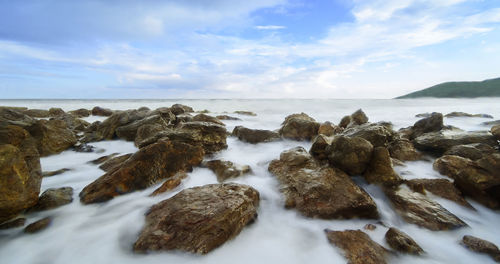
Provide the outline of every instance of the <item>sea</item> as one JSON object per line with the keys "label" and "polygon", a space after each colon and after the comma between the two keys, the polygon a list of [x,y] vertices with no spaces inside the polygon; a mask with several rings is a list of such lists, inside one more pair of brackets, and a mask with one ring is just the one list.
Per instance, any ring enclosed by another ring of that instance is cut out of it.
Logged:
{"label": "sea", "polygon": [[[282,151],[298,146],[310,149],[311,142],[287,140],[269,143],[252,144],[244,143],[233,137],[227,137],[228,148],[216,154],[209,159],[225,159],[241,164],[251,166],[253,172],[230,181],[252,186],[260,192],[261,201],[256,222],[246,227],[238,236],[206,255],[196,255],[178,251],[144,254],[133,254],[132,247],[145,222],[144,214],[153,205],[174,195],[183,189],[217,182],[216,176],[206,168],[194,168],[180,186],[171,191],[155,197],[148,197],[161,183],[144,190],[120,196],[101,204],[82,205],[77,194],[87,185],[105,173],[96,166],[88,162],[104,155],[115,153],[125,154],[138,151],[131,141],[115,140],[91,143],[97,151],[90,153],[80,153],[68,150],[56,155],[41,158],[42,171],[50,171],[66,168],[71,170],[56,176],[43,178],[41,191],[68,186],[74,188],[73,203],[55,209],[26,215],[28,224],[48,216],[53,217],[53,223],[45,230],[35,234],[24,234],[21,228],[0,231],[0,263],[11,264],[41,264],[118,263],[122,264],[209,263],[215,264],[258,263],[348,263],[342,251],[328,243],[324,230],[361,229],[382,246],[389,248],[383,237],[389,227],[395,227],[410,235],[427,253],[419,257],[394,253],[388,258],[389,263],[495,263],[489,256],[470,252],[459,243],[464,235],[473,235],[500,245],[500,213],[486,208],[473,200],[467,199],[477,210],[470,210],[445,199],[428,194],[433,199],[467,223],[468,227],[450,231],[431,231],[406,222],[396,214],[379,188],[368,184],[360,177],[354,177],[355,181],[373,197],[381,215],[380,223],[376,220],[329,220],[313,219],[302,216],[296,210],[284,208],[284,198],[279,189],[279,182],[267,170],[270,161],[278,158]],[[435,112],[446,113],[458,111],[474,114],[481,113],[492,115],[494,119],[470,117],[444,118],[445,125],[451,125],[467,131],[489,130],[492,126],[481,123],[500,119],[500,98],[458,99],[424,99],[355,100],[315,99],[247,100],[243,99],[157,100],[0,100],[0,106],[20,106],[38,109],[61,108],[66,111],[97,106],[118,110],[135,109],[145,106],[153,109],[178,103],[191,106],[197,111],[208,110],[210,115],[226,114],[241,118],[241,121],[223,121],[230,133],[235,126],[241,125],[249,128],[274,130],[279,128],[287,115],[304,112],[320,122],[328,121],[338,124],[343,116],[348,115],[360,108],[365,112],[370,122],[387,121],[392,123],[395,130],[413,125],[419,118],[414,116],[420,113]],[[394,168],[404,178],[447,178],[432,169],[433,158],[427,156],[425,160],[410,162]],[[236,110],[253,111],[257,116],[233,114]],[[373,231],[363,230],[364,225],[372,223],[378,227]],[[92,122],[106,118],[91,116],[83,119]]]}

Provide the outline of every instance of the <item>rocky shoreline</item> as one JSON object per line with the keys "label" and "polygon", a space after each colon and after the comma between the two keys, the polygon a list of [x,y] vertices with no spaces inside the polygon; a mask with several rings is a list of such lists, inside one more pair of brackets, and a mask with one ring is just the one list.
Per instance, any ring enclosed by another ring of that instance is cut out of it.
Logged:
{"label": "rocky shoreline", "polygon": [[[145,107],[131,110],[118,111],[97,107],[66,112],[59,108],[44,110],[4,107],[0,109],[0,229],[25,226],[24,215],[37,211],[48,210],[72,203],[73,188],[63,186],[40,193],[40,185],[43,179],[59,172],[41,172],[40,158],[56,154],[69,149],[76,151],[95,151],[91,143],[104,140],[119,139],[133,142],[140,149],[131,155],[103,157],[94,162],[107,172],[78,193],[82,204],[101,203],[164,182],[154,193],[167,192],[178,186],[194,167],[206,167],[214,171],[220,183],[186,189],[150,208],[146,216],[146,224],[133,246],[135,252],[142,253],[154,251],[177,250],[205,254],[237,236],[245,226],[256,220],[260,200],[258,191],[249,186],[228,182],[250,171],[250,167],[227,160],[214,160],[212,155],[228,147],[226,140],[229,135],[249,144],[261,144],[282,140],[311,141],[312,146],[309,150],[299,147],[287,150],[269,164],[268,170],[276,177],[285,200],[284,206],[310,218],[333,219],[380,218],[377,205],[366,191],[352,180],[353,176],[362,176],[367,183],[378,186],[390,202],[394,211],[407,222],[433,231],[458,229],[467,226],[467,221],[457,217],[426,194],[431,193],[473,210],[472,206],[463,197],[469,198],[493,210],[500,208],[500,125],[493,126],[490,131],[470,132],[443,125],[443,114],[430,113],[410,127],[395,131],[389,122],[370,123],[366,114],[361,109],[341,119],[337,126],[332,122],[320,123],[304,113],[290,114],[276,131],[247,128],[238,125],[230,134],[222,121],[236,118],[229,115],[214,117],[204,113],[197,113],[189,106],[177,104],[153,110]],[[351,263],[385,263],[390,254],[424,254],[418,243],[400,230],[392,228],[385,235],[391,250],[385,249],[360,230],[325,230],[328,241],[342,250]],[[394,165],[425,158],[434,158],[434,169],[450,179],[427,179],[405,180],[394,170]],[[464,248],[488,254],[495,260],[499,261],[500,252],[496,246],[479,238],[467,236],[463,239]],[[25,233],[35,233],[51,226],[51,218],[46,218],[26,226]],[[106,117],[105,121],[89,123],[80,118],[92,115]],[[470,117],[475,115],[464,113],[449,113],[450,117]],[[241,111],[235,114],[255,116],[252,112]]]}

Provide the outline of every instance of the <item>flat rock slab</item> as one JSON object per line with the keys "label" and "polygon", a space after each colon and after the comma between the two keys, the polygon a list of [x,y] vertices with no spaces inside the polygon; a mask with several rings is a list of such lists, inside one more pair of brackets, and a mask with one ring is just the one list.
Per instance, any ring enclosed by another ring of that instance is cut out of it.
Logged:
{"label": "flat rock slab", "polygon": [[370,237],[365,233],[359,230],[353,230],[337,231],[325,230],[329,242],[343,250],[345,257],[349,260],[348,264],[382,264],[387,263],[386,258],[388,254],[387,249],[370,239]]}
{"label": "flat rock slab", "polygon": [[256,218],[259,201],[259,192],[248,185],[234,184],[211,184],[203,186],[186,189],[172,197],[153,206],[146,214],[146,224],[134,245],[134,252],[180,250],[200,254],[205,254],[220,246],[230,239],[239,234],[242,229]]}

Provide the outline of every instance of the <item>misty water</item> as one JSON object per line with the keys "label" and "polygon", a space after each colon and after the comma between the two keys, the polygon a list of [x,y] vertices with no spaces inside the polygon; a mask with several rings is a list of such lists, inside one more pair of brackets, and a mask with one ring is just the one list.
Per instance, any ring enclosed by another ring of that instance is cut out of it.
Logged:
{"label": "misty water", "polygon": [[[389,263],[494,263],[488,256],[470,252],[458,243],[464,235],[473,235],[500,245],[500,214],[467,199],[478,211],[469,210],[454,203],[428,194],[433,199],[467,223],[469,227],[451,231],[430,231],[405,222],[395,213],[379,188],[373,185],[367,185],[360,176],[353,179],[375,199],[385,227],[372,220],[322,220],[303,217],[296,210],[286,210],[277,180],[267,170],[268,164],[284,150],[299,146],[309,149],[311,143],[287,140],[252,145],[228,136],[228,148],[209,158],[221,158],[252,166],[252,173],[230,181],[252,186],[260,192],[261,201],[257,221],[244,229],[239,235],[207,255],[201,256],[180,252],[166,252],[143,255],[132,254],[132,247],[145,221],[144,214],[150,206],[174,195],[183,189],[217,182],[216,177],[210,170],[196,167],[176,189],[155,197],[148,197],[161,183],[144,190],[117,197],[103,204],[81,205],[78,194],[85,186],[105,173],[97,167],[87,162],[102,156],[113,153],[131,153],[137,150],[133,143],[119,140],[91,143],[97,150],[93,153],[78,153],[71,150],[41,159],[42,170],[49,171],[67,168],[72,170],[59,175],[43,179],[41,190],[69,186],[74,188],[74,199],[71,204],[52,210],[25,215],[28,224],[47,216],[54,218],[51,226],[40,233],[29,235],[23,233],[21,228],[0,231],[0,263],[142,263],[253,263],[347,263],[341,251],[328,243],[323,230],[327,228],[332,230],[361,229],[368,223],[377,224],[375,231],[364,230],[373,240],[388,248],[383,238],[388,226],[394,226],[407,233],[416,240],[427,253],[422,256],[394,255],[389,258]],[[146,106],[152,109],[169,106],[175,103],[187,104],[197,110],[209,110],[211,116],[226,113],[239,117],[243,121],[224,121],[229,132],[237,125],[261,129],[277,129],[288,114],[304,112],[321,122],[330,121],[337,124],[342,117],[362,108],[372,122],[391,121],[395,130],[411,125],[419,119],[414,116],[419,113],[461,111],[471,113],[487,113],[500,120],[500,100],[496,98],[477,99],[424,99],[402,100],[101,100],[0,100],[0,105],[22,106],[43,109],[58,107],[68,110],[98,106],[121,110]],[[404,178],[446,178],[432,169],[432,158],[427,161],[406,162],[406,167],[395,167]],[[486,118],[444,118],[445,125],[452,125],[468,131],[489,130],[490,126],[480,125]],[[230,114],[236,110],[254,111],[258,116]],[[103,120],[104,118],[90,116],[87,121]]]}

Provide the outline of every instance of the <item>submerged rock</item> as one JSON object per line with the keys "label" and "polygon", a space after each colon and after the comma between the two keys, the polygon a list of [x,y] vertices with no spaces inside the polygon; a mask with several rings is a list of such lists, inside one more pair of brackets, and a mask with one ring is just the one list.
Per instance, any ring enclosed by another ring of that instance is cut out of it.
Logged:
{"label": "submerged rock", "polygon": [[358,218],[378,218],[378,211],[375,203],[369,195],[352,181],[345,173],[338,169],[322,166],[305,150],[301,146],[293,149],[282,152],[279,160],[273,160],[269,166],[269,171],[275,175],[281,184],[281,192],[286,196],[286,208],[295,208],[304,215],[310,217],[316,217],[328,219]]}
{"label": "submerged rock", "polygon": [[52,171],[46,171],[42,172],[42,177],[50,177],[62,174],[68,171],[70,171],[72,170],[67,168],[63,168],[58,170]]}
{"label": "submerged rock", "polygon": [[485,118],[489,118],[493,119],[493,116],[492,116],[488,114],[471,114],[463,112],[452,112],[447,114],[444,116],[448,118],[459,117],[474,117]]}
{"label": "submerged rock", "polygon": [[220,115],[216,116],[217,119],[222,120],[241,120],[240,118],[234,117],[227,115]]}
{"label": "submerged rock", "polygon": [[373,184],[373,183],[387,185],[398,185],[403,179],[394,171],[389,153],[389,151],[384,147],[377,147],[373,149],[372,158],[364,174],[363,175],[367,182]]}
{"label": "submerged rock", "polygon": [[12,220],[8,222],[1,224],[0,225],[0,230],[2,230],[16,228],[24,226],[26,221],[26,218],[18,218],[13,220]]}
{"label": "submerged rock", "polygon": [[282,137],[276,132],[268,130],[255,129],[251,129],[241,126],[237,126],[233,129],[232,134],[232,136],[236,136],[240,140],[248,143],[255,144],[265,142],[270,142],[278,140]]}
{"label": "submerged rock", "polygon": [[493,147],[498,145],[498,144],[494,137],[488,132],[444,132],[437,132],[427,133],[414,139],[413,143],[418,150],[432,152],[432,153],[441,154],[452,148],[453,146],[471,144],[478,143],[482,143]]}
{"label": "submerged rock", "polygon": [[284,138],[292,139],[297,140],[311,140],[314,136],[318,135],[318,131],[320,124],[303,112],[299,114],[293,114],[286,117],[279,132]]}
{"label": "submerged rock", "polygon": [[353,230],[337,231],[325,230],[329,242],[334,245],[343,250],[349,264],[382,264],[387,263],[388,250],[372,240],[368,235],[360,230]]}
{"label": "submerged rock", "polygon": [[249,111],[234,111],[235,114],[243,115],[252,116],[257,116],[257,114],[253,112]]}
{"label": "submerged rock", "polygon": [[36,205],[29,209],[29,212],[34,212],[52,209],[71,203],[73,200],[73,188],[69,187],[56,188],[58,189],[52,188],[48,189],[42,193]]}
{"label": "submerged rock", "polygon": [[155,184],[160,180],[170,178],[180,171],[190,171],[192,167],[201,163],[204,153],[201,147],[173,141],[163,141],[163,140],[141,149],[130,157],[117,168],[108,172],[84,188],[80,194],[80,201],[85,204],[103,202],[111,199],[116,196],[143,189]]}
{"label": "submerged rock", "polygon": [[250,172],[251,170],[250,166],[246,165],[242,165],[234,164],[233,162],[224,160],[212,160],[201,163],[205,166],[214,172],[217,177],[218,182],[223,182],[229,179],[241,176]]}
{"label": "submerged rock", "polygon": [[330,164],[344,171],[350,175],[361,175],[367,168],[372,158],[373,146],[369,141],[359,137],[348,137],[341,135],[336,135],[332,141],[331,145],[326,148],[326,150]]}
{"label": "submerged rock", "polygon": [[452,182],[446,179],[415,179],[411,180],[405,181],[406,185],[416,192],[419,192],[425,195],[425,191],[429,191],[433,194],[441,197],[455,202],[460,205],[473,209],[472,205],[469,204],[463,197],[461,192],[455,186]]}
{"label": "submerged rock", "polygon": [[146,216],[146,224],[134,245],[134,252],[140,252],[174,250],[180,250],[200,254],[206,254],[238,235],[243,228],[257,217],[257,208],[259,204],[259,192],[249,186],[237,184],[212,184],[203,186],[186,189],[172,197],[151,207]]}
{"label": "submerged rock", "polygon": [[24,230],[25,233],[34,234],[32,233],[37,233],[49,227],[52,222],[52,218],[50,217],[46,217],[44,218],[39,220],[35,222],[28,225]]}
{"label": "submerged rock", "polygon": [[409,236],[405,233],[395,228],[390,227],[385,235],[385,239],[391,248],[399,252],[417,255],[424,253],[423,249]]}
{"label": "submerged rock", "polygon": [[467,235],[465,236],[464,236],[462,240],[462,244],[466,247],[471,250],[479,253],[483,253],[487,254],[491,257],[497,262],[500,262],[500,251],[498,247],[494,244],[490,242],[473,236]]}

